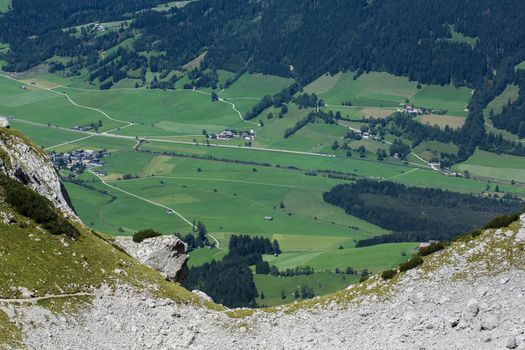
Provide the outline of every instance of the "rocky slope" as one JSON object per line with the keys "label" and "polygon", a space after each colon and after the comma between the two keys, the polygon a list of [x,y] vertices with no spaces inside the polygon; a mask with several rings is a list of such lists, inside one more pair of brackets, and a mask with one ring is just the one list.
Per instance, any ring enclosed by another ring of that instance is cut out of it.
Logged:
{"label": "rocky slope", "polygon": [[[228,310],[184,289],[125,253],[110,240],[88,230],[79,223],[80,236],[74,239],[59,235],[51,235],[39,225],[18,213],[2,200],[2,191],[0,187],[0,349],[223,349],[515,349],[525,349],[525,214],[507,228],[485,230],[478,235],[465,235],[442,250],[425,257],[422,265],[387,280],[376,276],[332,295],[265,310]],[[160,239],[126,249],[144,263],[157,251],[179,252],[180,244]],[[39,158],[37,151],[19,144],[11,154],[12,143],[2,138],[3,144],[9,146],[2,156],[7,173],[13,176],[11,160],[17,161],[20,168],[27,169],[21,159]],[[60,199],[59,192],[49,194],[58,208],[70,214]],[[36,188],[46,195],[45,183]],[[160,270],[167,265],[161,258]],[[52,182],[56,174],[48,176]]]}
{"label": "rocky slope", "polygon": [[174,349],[194,348],[271,349],[502,349],[525,349],[525,214],[520,221],[505,229],[489,230],[474,238],[460,240],[444,250],[426,257],[423,265],[386,281],[377,276],[346,290],[327,297],[262,311],[236,310],[225,312],[174,303],[168,299],[156,298],[125,285],[97,290],[95,299],[81,311],[74,315],[58,315],[38,306],[11,307],[8,313],[24,331],[24,340],[29,348]]}
{"label": "rocky slope", "polygon": [[0,172],[18,180],[53,202],[55,206],[67,216],[72,218],[78,220],[74,212],[71,208],[70,202],[67,194],[51,162],[45,153],[30,142],[21,134],[17,131],[8,129],[9,123],[0,123]]}

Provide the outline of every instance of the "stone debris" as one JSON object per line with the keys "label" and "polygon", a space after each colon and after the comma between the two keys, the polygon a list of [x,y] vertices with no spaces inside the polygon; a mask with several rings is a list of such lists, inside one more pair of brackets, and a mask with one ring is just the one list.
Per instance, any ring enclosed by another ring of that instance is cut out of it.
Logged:
{"label": "stone debris", "polygon": [[0,219],[3,224],[7,225],[15,223],[15,219],[13,215],[9,213],[5,212],[1,212],[0,215]]}
{"label": "stone debris", "polygon": [[[100,287],[90,307],[80,314],[67,316],[57,315],[36,305],[17,306],[16,311],[9,313],[22,328],[27,349],[293,349],[525,349],[525,253],[522,243],[504,234],[496,235],[492,229],[482,235],[482,240],[454,244],[450,249],[434,254],[429,258],[440,262],[434,268],[425,270],[424,266],[400,275],[395,283],[382,281],[379,276],[372,276],[361,291],[350,288],[345,290],[349,299],[343,302],[329,301],[319,298],[313,301],[324,301],[290,313],[285,306],[276,308],[271,312],[256,311],[253,315],[239,318],[231,318],[223,312],[209,310],[199,305],[184,304],[156,298],[127,286],[114,288]],[[383,296],[374,294],[375,288],[387,287],[390,283],[394,283]],[[137,244],[135,255],[147,260],[144,248]],[[146,246],[162,246],[161,243],[146,242]],[[505,258],[512,253],[512,264]],[[193,291],[205,299],[203,292]],[[291,308],[301,304],[294,303]]]}

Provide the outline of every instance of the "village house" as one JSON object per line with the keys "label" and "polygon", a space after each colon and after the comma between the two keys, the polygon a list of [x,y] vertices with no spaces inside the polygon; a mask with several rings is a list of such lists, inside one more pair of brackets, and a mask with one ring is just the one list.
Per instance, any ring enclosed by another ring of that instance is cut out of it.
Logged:
{"label": "village house", "polygon": [[87,150],[76,150],[71,153],[51,153],[50,156],[51,159],[56,168],[61,169],[65,169],[79,173],[83,172],[86,169],[98,167],[104,165],[102,158],[107,157],[110,155],[106,150],[99,151]]}
{"label": "village house", "polygon": [[223,131],[217,135],[217,139],[220,140],[228,140],[232,139],[234,135],[232,131],[230,130],[225,130]]}

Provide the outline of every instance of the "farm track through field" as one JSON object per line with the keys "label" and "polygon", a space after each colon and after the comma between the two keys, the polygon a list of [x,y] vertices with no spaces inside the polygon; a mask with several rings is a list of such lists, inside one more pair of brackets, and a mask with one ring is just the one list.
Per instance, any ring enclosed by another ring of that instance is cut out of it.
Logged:
{"label": "farm track through field", "polygon": [[129,126],[133,125],[133,123],[113,118],[103,111],[99,109],[79,104],[74,101],[65,93],[59,91],[53,90],[62,86],[58,86],[53,88],[47,88],[41,87],[37,85],[28,84],[27,82],[11,77],[7,75],[1,75],[11,80],[30,86],[46,91],[47,91],[64,96],[71,104],[77,107],[90,110],[95,111],[101,114],[106,118],[115,122],[126,124]]}
{"label": "farm track through field", "polygon": [[[176,210],[159,203],[157,203],[146,198],[137,195],[128,191],[119,188],[108,183],[100,176],[93,171],[89,170],[89,172],[100,180],[102,184],[110,188],[128,195],[133,197],[164,209],[171,212],[176,215],[186,223],[194,229],[195,228],[194,224]],[[220,249],[220,243],[212,234],[208,233],[206,234],[211,237],[216,243],[216,247]]]}
{"label": "farm track through field", "polygon": [[[259,100],[259,99],[247,97],[225,98],[218,97],[219,102],[228,104],[232,107],[233,111],[237,114],[241,121],[254,125],[258,125],[258,123],[254,122],[244,119],[241,112],[237,109],[234,103],[226,101],[232,99],[238,99],[243,100],[247,99],[252,100],[252,99]],[[185,89],[179,90],[167,89],[164,91],[175,92],[190,92],[197,93],[211,97],[213,94],[202,91],[193,89]],[[137,88],[115,88],[114,91],[132,91],[141,90],[140,88],[136,89]],[[71,89],[75,89],[88,92],[96,92],[100,90],[95,90],[78,88],[74,88],[63,86],[65,88]],[[63,94],[67,96],[64,92]],[[19,81],[22,82],[24,81]],[[141,89],[144,90],[146,89]]]}

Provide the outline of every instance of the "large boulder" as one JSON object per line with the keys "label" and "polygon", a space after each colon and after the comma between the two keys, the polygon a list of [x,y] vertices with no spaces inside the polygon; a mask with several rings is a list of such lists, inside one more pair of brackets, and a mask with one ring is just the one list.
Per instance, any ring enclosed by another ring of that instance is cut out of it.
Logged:
{"label": "large boulder", "polygon": [[151,267],[160,272],[168,280],[182,283],[187,276],[188,272],[187,262],[189,258],[187,254],[187,244],[175,236],[160,236],[146,239],[139,243],[133,242],[132,237],[117,237],[116,241],[127,253],[143,263]]}
{"label": "large boulder", "polygon": [[5,117],[0,117],[0,128],[10,128],[10,124],[8,119]]}

